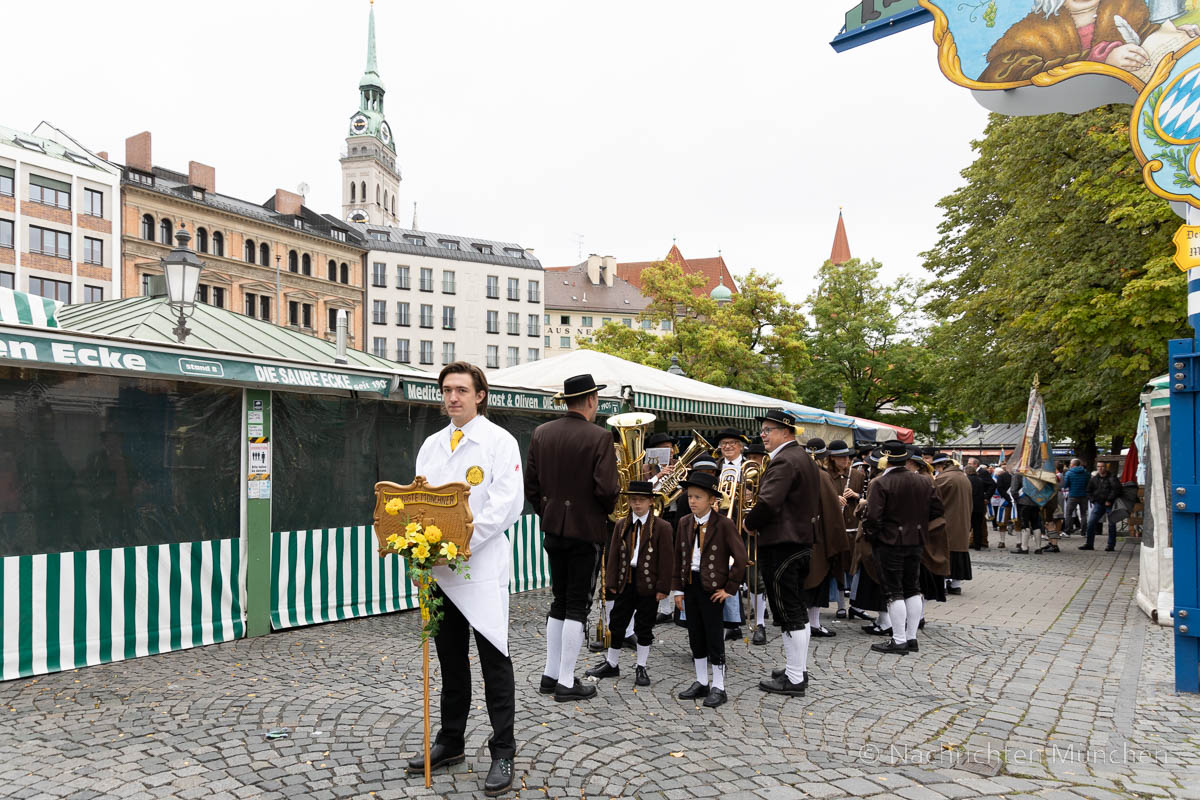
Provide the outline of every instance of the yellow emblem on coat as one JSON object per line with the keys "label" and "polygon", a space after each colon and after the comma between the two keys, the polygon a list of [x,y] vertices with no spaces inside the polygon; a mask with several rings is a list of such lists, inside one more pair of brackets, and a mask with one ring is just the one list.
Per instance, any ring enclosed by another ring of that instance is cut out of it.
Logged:
{"label": "yellow emblem on coat", "polygon": [[484,472],[480,466],[470,466],[466,472],[466,481],[472,486],[477,486],[482,483],[484,476]]}

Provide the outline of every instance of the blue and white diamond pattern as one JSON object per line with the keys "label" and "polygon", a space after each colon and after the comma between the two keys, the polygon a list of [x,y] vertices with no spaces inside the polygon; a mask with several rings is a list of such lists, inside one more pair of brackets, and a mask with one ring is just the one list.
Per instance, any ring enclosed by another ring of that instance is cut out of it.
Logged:
{"label": "blue and white diamond pattern", "polygon": [[1200,140],[1200,65],[1196,65],[1186,72],[1167,89],[1157,108],[1157,121],[1162,132],[1166,137],[1179,143],[1187,143]]}

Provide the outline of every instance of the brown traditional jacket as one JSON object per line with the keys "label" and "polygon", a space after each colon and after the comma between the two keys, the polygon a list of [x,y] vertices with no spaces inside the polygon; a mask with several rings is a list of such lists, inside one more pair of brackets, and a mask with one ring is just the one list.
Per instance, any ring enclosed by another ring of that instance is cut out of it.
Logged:
{"label": "brown traditional jacket", "polygon": [[608,535],[608,516],[615,506],[619,490],[615,454],[611,436],[606,429],[592,423],[576,412],[568,412],[563,417],[543,424],[534,430],[526,461],[524,486],[526,499],[541,518],[541,527],[544,532],[601,544]]}
{"label": "brown traditional jacket", "polygon": [[838,499],[839,494],[833,476],[826,470],[820,468],[820,513],[809,569],[804,588],[809,589],[816,587],[830,574],[838,575],[846,570],[851,560],[851,542],[846,533],[843,510]]}
{"label": "brown traditional jacket", "polygon": [[935,483],[943,503],[949,552],[968,552],[971,531],[970,520],[972,505],[972,489],[969,479],[959,466],[951,466],[941,471],[935,478]]}
{"label": "brown traditional jacket", "polygon": [[[730,594],[737,592],[744,577],[748,560],[746,548],[732,521],[713,510],[707,521],[700,561],[700,577],[703,590],[710,593],[723,590]],[[678,521],[675,539],[676,545],[675,565],[671,589],[681,592],[692,578],[692,562],[693,550],[697,544],[697,528],[695,515],[690,513]]]}
{"label": "brown traditional jacket", "polygon": [[948,577],[950,573],[948,537],[944,512],[944,506],[941,502],[940,494],[937,488],[934,476],[926,474],[921,474],[922,479],[928,481],[933,487],[933,493],[931,497],[931,506],[935,498],[938,502],[938,506],[941,510],[938,517],[931,520],[923,542],[921,561],[927,570],[935,576]]}
{"label": "brown traditional jacket", "polygon": [[772,457],[762,477],[756,503],[743,520],[747,529],[758,532],[760,548],[785,543],[812,545],[819,515],[820,476],[818,468],[805,449],[797,443],[788,443]]}
{"label": "brown traditional jacket", "polygon": [[943,515],[942,503],[935,491],[930,477],[911,472],[902,466],[887,471],[872,481],[862,528],[871,542],[895,546],[907,546],[922,545],[929,530],[929,522]]}
{"label": "brown traditional jacket", "polygon": [[641,533],[637,556],[636,565],[631,567],[634,533],[633,528],[634,520],[632,516],[624,518],[617,523],[607,550],[605,581],[606,594],[613,598],[624,590],[632,573],[634,577],[634,586],[638,596],[652,596],[659,593],[666,594],[671,590],[674,560],[673,533],[670,524],[651,512]]}

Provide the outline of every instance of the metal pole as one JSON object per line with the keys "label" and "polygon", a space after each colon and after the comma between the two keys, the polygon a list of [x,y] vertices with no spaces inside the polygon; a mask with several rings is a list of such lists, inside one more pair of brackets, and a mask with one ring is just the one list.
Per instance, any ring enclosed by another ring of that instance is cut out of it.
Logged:
{"label": "metal pole", "polygon": [[282,324],[281,288],[280,283],[281,282],[280,267],[281,256],[277,253],[275,258],[276,264],[275,274],[276,280],[276,316],[277,324]]}

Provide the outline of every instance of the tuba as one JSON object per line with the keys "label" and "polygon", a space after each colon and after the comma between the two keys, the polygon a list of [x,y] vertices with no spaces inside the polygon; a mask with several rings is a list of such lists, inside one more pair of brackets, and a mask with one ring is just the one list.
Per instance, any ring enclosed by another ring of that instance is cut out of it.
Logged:
{"label": "tuba", "polygon": [[[747,460],[743,462],[739,476],[738,487],[740,501],[737,505],[736,515],[732,515],[739,534],[743,531],[745,516],[757,503],[761,481],[770,460],[770,456],[764,456],[761,464]],[[748,534],[747,548],[748,552],[747,583],[751,614],[756,616],[758,576],[758,533]]]}
{"label": "tuba", "polygon": [[703,455],[711,453],[712,447],[699,433],[693,430],[691,443],[687,449],[668,470],[664,471],[659,477],[655,486],[656,502],[656,510],[659,514],[673,501],[678,497],[681,491],[680,486],[686,476],[691,464]]}
{"label": "tuba", "polygon": [[643,412],[629,412],[612,416],[607,419],[607,424],[617,432],[619,440],[613,444],[616,454],[620,495],[613,513],[609,515],[609,519],[615,522],[627,516],[630,512],[627,498],[624,493],[628,488],[630,481],[642,479],[642,467],[644,459],[644,437],[647,427],[656,420],[656,416]]}

